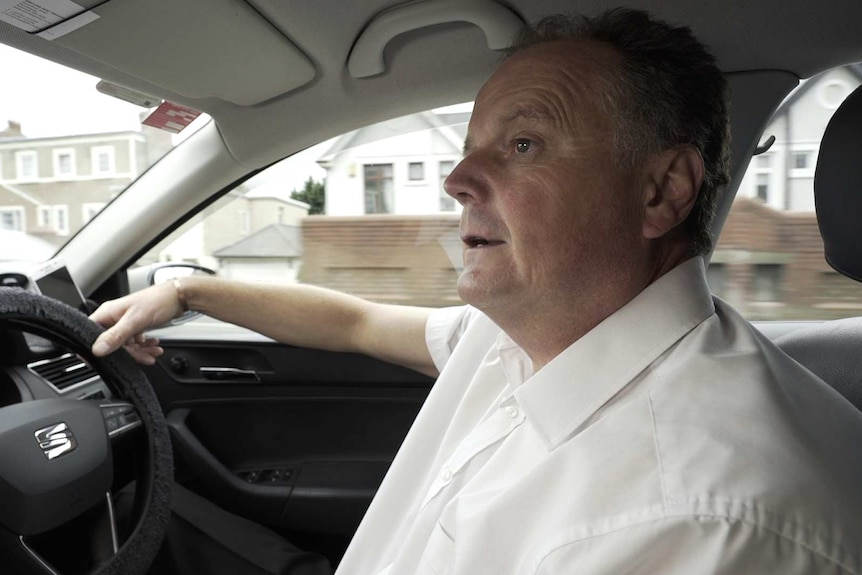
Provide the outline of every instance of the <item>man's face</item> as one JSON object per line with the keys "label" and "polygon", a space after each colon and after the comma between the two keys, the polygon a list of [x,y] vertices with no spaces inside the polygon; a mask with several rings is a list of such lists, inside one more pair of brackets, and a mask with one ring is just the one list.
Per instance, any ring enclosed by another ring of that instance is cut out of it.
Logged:
{"label": "man's face", "polygon": [[461,297],[493,317],[519,310],[529,319],[539,312],[562,313],[567,305],[572,312],[589,301],[606,296],[609,291],[623,288],[626,265],[643,244],[636,173],[619,167],[613,145],[613,122],[598,102],[604,95],[599,73],[616,63],[616,56],[607,46],[586,42],[560,41],[534,46],[508,58],[477,95],[465,145],[465,157],[445,182],[446,191],[464,206],[460,229],[464,247],[464,269],[457,283]]}

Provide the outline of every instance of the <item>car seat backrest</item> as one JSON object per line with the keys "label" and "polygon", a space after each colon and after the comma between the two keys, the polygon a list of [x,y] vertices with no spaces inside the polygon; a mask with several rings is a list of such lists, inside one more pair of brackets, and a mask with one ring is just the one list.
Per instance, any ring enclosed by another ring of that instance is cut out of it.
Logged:
{"label": "car seat backrest", "polygon": [[[821,143],[815,172],[814,191],[818,224],[823,241],[826,260],[835,270],[857,281],[862,281],[862,85],[841,104],[830,120]],[[820,323],[793,331],[776,339],[775,343],[788,354],[832,386],[862,411],[862,318],[850,318]]]}
{"label": "car seat backrest", "polygon": [[862,219],[862,86],[860,86],[837,109],[829,123],[822,139],[815,172],[814,193],[818,224],[823,241],[826,260],[837,271],[857,281],[862,281]]}
{"label": "car seat backrest", "polygon": [[782,350],[826,382],[862,411],[862,318],[850,318],[819,323],[793,331],[773,340]]}

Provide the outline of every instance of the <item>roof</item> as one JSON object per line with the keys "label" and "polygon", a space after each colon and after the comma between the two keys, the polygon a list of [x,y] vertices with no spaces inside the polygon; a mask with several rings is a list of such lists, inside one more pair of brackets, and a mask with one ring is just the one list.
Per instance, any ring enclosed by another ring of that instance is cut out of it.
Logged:
{"label": "roof", "polygon": [[308,203],[297,200],[290,197],[291,191],[286,190],[281,182],[266,182],[245,193],[243,197],[250,200],[274,199],[307,211],[311,207]]}
{"label": "roof", "polygon": [[301,227],[277,223],[268,226],[232,244],[217,250],[212,254],[217,258],[294,258],[302,256]]}
{"label": "roof", "polygon": [[37,205],[42,205],[43,203],[29,194],[8,183],[0,183],[0,191],[7,191],[8,193],[21,198],[25,201],[32,204]]}
{"label": "roof", "polygon": [[471,116],[471,112],[459,113],[437,114],[430,111],[423,111],[361,128],[347,133],[336,139],[332,146],[318,159],[318,163],[326,163],[331,161],[343,151],[369,143],[376,142],[385,137],[395,137],[415,132],[422,129],[437,130],[456,150],[460,151],[466,131],[466,124]]}
{"label": "roof", "polygon": [[18,143],[31,145],[36,143],[49,142],[59,143],[68,140],[99,140],[103,139],[124,137],[131,138],[143,138],[143,134],[141,131],[129,130],[120,131],[102,132],[78,134],[70,134],[57,136],[37,137],[29,137],[22,135],[15,135],[7,136],[0,134],[0,143]]}

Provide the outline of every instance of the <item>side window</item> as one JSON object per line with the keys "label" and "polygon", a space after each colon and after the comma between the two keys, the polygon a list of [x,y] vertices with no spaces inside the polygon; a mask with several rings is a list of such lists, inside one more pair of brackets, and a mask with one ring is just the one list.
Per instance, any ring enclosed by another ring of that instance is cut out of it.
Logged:
{"label": "side window", "polygon": [[814,209],[813,185],[816,162],[823,133],[835,110],[852,91],[862,83],[862,65],[856,64],[837,68],[803,82],[779,107],[764,132],[762,140],[774,135],[775,141],[768,151],[752,158],[715,249],[708,272],[708,281],[713,292],[731,303],[752,320],[832,319],[858,315],[862,305],[862,285],[835,272],[825,261]]}
{"label": "side window", "polygon": [[277,283],[298,282],[314,284],[358,295],[375,301],[439,307],[461,303],[456,292],[457,269],[461,266],[461,249],[458,230],[460,206],[442,190],[444,180],[460,160],[471,104],[419,113],[362,128],[320,144],[276,164],[237,187],[145,255],[137,265],[169,261],[193,262],[215,269],[221,277]]}

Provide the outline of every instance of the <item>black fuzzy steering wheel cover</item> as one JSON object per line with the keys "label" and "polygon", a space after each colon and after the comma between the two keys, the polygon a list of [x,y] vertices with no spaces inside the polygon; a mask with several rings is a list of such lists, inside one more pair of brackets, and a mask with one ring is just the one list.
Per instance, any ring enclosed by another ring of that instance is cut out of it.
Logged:
{"label": "black fuzzy steering wheel cover", "polygon": [[173,463],[170,439],[165,419],[153,389],[140,368],[123,349],[104,358],[94,358],[89,349],[103,329],[82,313],[58,301],[15,288],[0,288],[0,327],[33,332],[48,336],[65,345],[83,357],[104,377],[116,385],[124,399],[134,404],[138,411],[147,435],[148,458],[149,466],[138,479],[138,489],[144,489],[144,502],[139,520],[134,530],[115,556],[93,571],[93,575],[130,575],[145,573],[160,547],[168,526],[173,478]]}

